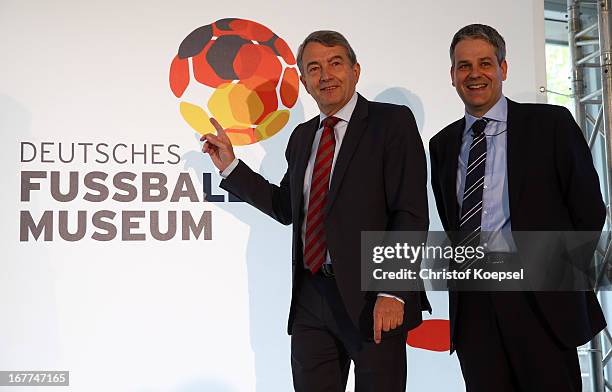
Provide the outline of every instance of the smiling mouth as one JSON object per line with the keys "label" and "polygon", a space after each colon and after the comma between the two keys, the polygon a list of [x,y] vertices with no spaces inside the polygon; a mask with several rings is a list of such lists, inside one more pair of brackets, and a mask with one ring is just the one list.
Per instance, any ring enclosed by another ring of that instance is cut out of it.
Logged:
{"label": "smiling mouth", "polygon": [[330,87],[321,88],[320,90],[324,92],[330,92],[336,89],[337,88],[339,87],[337,86],[328,86]]}
{"label": "smiling mouth", "polygon": [[483,89],[487,87],[487,84],[483,83],[479,83],[481,84],[475,84],[467,85],[467,88],[470,90],[478,90]]}

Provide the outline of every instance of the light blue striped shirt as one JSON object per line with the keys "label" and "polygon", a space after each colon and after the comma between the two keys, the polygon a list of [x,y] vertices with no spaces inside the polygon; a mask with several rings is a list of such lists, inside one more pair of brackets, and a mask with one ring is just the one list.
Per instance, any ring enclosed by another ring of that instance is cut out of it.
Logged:
{"label": "light blue striped shirt", "polygon": [[[511,235],[507,167],[507,120],[508,106],[507,99],[502,95],[496,104],[483,116],[488,122],[484,131],[487,143],[487,151],[484,180],[481,228],[482,233],[480,244],[485,247],[485,252],[516,252],[516,247]],[[466,112],[465,117],[465,125],[458,162],[457,181],[456,185],[458,205],[462,206],[469,152],[473,137],[471,130],[473,123],[479,119]]]}

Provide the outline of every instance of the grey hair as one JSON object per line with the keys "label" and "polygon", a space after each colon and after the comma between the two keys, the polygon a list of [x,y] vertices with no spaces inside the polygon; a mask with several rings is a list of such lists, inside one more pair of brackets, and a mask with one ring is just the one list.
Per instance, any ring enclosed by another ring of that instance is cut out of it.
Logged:
{"label": "grey hair", "polygon": [[357,62],[356,54],[345,37],[338,32],[329,30],[320,30],[309,34],[299,47],[297,55],[297,63],[300,73],[304,73],[303,63],[302,65],[303,57],[303,52],[308,43],[316,42],[328,47],[335,46],[342,46],[346,49],[351,65],[355,65]]}
{"label": "grey hair", "polygon": [[464,39],[481,39],[489,43],[494,47],[498,63],[500,64],[505,60],[506,54],[506,47],[504,38],[493,28],[487,25],[479,24],[471,24],[460,29],[454,36],[451,42],[450,49],[450,58],[452,63],[454,64],[454,51],[457,44]]}

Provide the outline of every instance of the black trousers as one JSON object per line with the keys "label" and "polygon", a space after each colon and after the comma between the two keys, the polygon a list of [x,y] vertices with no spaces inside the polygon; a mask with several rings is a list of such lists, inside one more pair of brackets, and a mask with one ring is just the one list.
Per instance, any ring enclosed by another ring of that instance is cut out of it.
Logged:
{"label": "black trousers", "polygon": [[466,386],[466,392],[543,392],[547,391],[564,392],[581,392],[582,386],[578,358],[576,348],[563,348],[552,334],[528,293],[520,292],[459,292],[458,297],[458,307],[455,336],[455,345]]}
{"label": "black trousers", "polygon": [[296,392],[345,392],[350,363],[352,359],[355,367],[355,392],[405,392],[406,384],[406,334],[400,334],[383,339],[378,345],[371,340],[363,340],[356,328],[352,325],[342,302],[334,279],[305,273],[301,285],[296,304],[291,340],[291,361],[294,387]]}

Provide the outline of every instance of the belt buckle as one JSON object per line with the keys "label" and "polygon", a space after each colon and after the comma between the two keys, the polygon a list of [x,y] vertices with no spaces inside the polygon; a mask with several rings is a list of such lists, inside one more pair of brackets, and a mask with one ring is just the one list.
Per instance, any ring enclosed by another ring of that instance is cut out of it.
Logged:
{"label": "belt buckle", "polygon": [[323,275],[328,278],[331,278],[335,276],[333,270],[332,266],[333,265],[324,263],[321,267],[320,269]]}
{"label": "belt buckle", "polygon": [[503,264],[507,262],[510,256],[509,254],[505,253],[499,253],[493,252],[487,254],[487,258],[486,263],[489,264]]}

